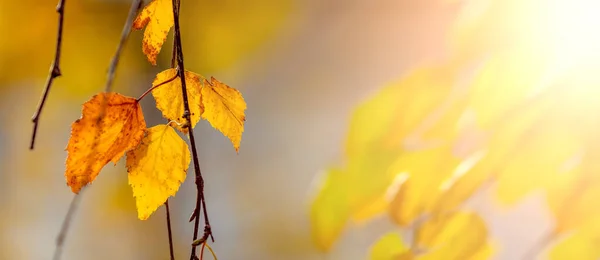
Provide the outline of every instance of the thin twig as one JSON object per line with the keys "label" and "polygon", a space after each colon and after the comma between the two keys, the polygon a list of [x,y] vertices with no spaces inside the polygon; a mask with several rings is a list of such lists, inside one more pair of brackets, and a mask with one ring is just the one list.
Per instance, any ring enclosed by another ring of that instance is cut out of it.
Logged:
{"label": "thin twig", "polygon": [[107,80],[105,85],[104,92],[110,93],[116,70],[121,54],[122,50],[125,45],[131,30],[134,19],[139,10],[142,6],[142,0],[133,0],[128,15],[127,19],[122,30],[120,41],[118,45],[117,49],[113,57],[112,57],[110,65],[107,74]]}
{"label": "thin twig", "polygon": [[[134,19],[139,9],[141,8],[142,4],[141,0],[133,0],[129,13],[122,32],[121,39],[117,47],[117,49],[110,63],[107,75],[107,81],[105,85],[105,92],[110,92],[118,63],[122,50],[124,46]],[[64,242],[74,213],[81,198],[83,189],[79,193],[75,195],[71,203],[68,211],[57,239],[56,247],[53,259],[55,260],[59,260],[64,246]],[[101,128],[101,122],[105,114],[107,100],[105,98],[97,124],[99,129]],[[95,135],[93,146],[93,149],[96,149],[99,135]],[[36,117],[34,117],[35,126],[34,127],[34,133],[33,137],[35,137],[35,130],[37,127]],[[59,36],[62,31],[62,18],[60,23]],[[60,6],[64,4],[64,0],[59,3],[60,10],[61,9],[65,8]],[[59,54],[61,49],[57,49]],[[34,139],[32,138],[32,148]],[[57,59],[54,63],[58,64]],[[64,12],[59,10],[59,13]],[[45,101],[45,95],[43,99]],[[43,105],[43,100],[41,104]]]}
{"label": "thin twig", "polygon": [[203,260],[204,252],[204,250],[206,246],[206,242],[205,240],[202,244],[200,252],[200,260]]}
{"label": "thin twig", "polygon": [[[184,110],[183,116],[186,120],[186,122],[191,122],[185,77],[184,57],[183,56],[181,36],[179,21],[179,15],[178,0],[172,0],[174,23],[174,35],[176,45],[177,63],[179,76],[181,81]],[[199,212],[202,204],[202,208],[204,215],[204,220],[205,224],[203,237],[212,237],[212,234],[204,199],[204,181],[201,172],[195,142],[194,134],[192,129],[190,129],[189,134],[194,164],[195,176],[196,176],[197,196],[195,210],[195,215],[199,217]],[[197,240],[198,236],[199,222],[199,218],[196,217],[194,225],[194,229],[193,240]],[[190,259],[194,259],[196,256],[196,247],[192,246]]]}
{"label": "thin twig", "polygon": [[170,213],[168,199],[167,200],[165,203],[166,211],[166,216],[168,232],[169,246],[170,254],[170,258],[171,260],[175,260],[174,253],[172,235],[171,224],[170,217]]}
{"label": "thin twig", "polygon": [[64,244],[68,230],[69,230],[73,215],[74,215],[81,199],[82,192],[86,189],[84,187],[79,194],[75,194],[70,204],[66,215],[63,221],[59,234],[56,239],[56,245],[53,257],[53,260],[59,260],[61,256],[64,246]]}
{"label": "thin twig", "polygon": [[66,0],[59,0],[56,10],[59,16],[58,19],[58,30],[56,44],[55,56],[50,68],[49,74],[40,100],[37,107],[36,111],[32,117],[32,121],[34,125],[29,149],[33,151],[39,122],[39,120],[41,113],[46,101],[54,79],[62,75],[60,68],[60,61],[62,41],[63,30],[64,12],[64,8]]}
{"label": "thin twig", "polygon": [[[171,58],[171,68],[175,68],[177,64],[177,41],[175,37],[173,37],[172,55]],[[175,4],[173,7],[173,8],[177,8],[178,11],[180,7],[180,0],[177,0],[176,6]]]}

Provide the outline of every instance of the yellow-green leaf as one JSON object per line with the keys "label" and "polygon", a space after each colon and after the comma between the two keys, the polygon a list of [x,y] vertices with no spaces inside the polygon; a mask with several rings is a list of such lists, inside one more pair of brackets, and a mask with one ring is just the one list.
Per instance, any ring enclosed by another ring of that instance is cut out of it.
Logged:
{"label": "yellow-green leaf", "polygon": [[136,202],[139,219],[144,220],[148,218],[158,207],[164,204],[168,197],[175,195],[186,176],[186,172],[189,166],[191,158],[187,145],[175,131],[173,128],[167,125],[158,125],[148,129],[147,133],[139,146],[134,150],[127,153],[127,160],[126,164],[129,178],[129,184],[131,185]]}

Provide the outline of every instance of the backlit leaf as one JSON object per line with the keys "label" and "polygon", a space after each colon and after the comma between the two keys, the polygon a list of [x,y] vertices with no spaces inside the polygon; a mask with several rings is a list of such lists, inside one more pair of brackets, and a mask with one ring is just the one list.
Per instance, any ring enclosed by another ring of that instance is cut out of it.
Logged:
{"label": "backlit leaf", "polygon": [[568,235],[567,237],[560,240],[560,242],[551,248],[549,252],[549,259],[554,260],[560,260],[576,258],[578,260],[596,260],[600,258],[600,252],[598,249],[598,240],[600,237],[596,234],[584,231],[580,231]]}
{"label": "backlit leaf", "polygon": [[170,0],[152,0],[140,13],[133,23],[133,29],[139,30],[145,27],[142,47],[143,51],[146,55],[148,60],[151,64],[156,65],[157,56],[161,49],[170,29],[174,23],[172,1]]}
{"label": "backlit leaf", "polygon": [[205,82],[202,87],[202,103],[204,107],[204,111],[202,114],[202,118],[207,120],[216,129],[217,129],[230,139],[236,151],[238,153],[244,127],[246,104],[241,93],[237,90],[211,77],[211,82]]}
{"label": "backlit leaf", "polygon": [[483,219],[475,213],[467,212],[458,212],[443,216],[439,216],[429,219],[423,223],[417,231],[416,238],[416,247],[427,252],[418,259],[428,260],[439,259],[454,259],[458,260],[463,259],[470,259],[481,254],[479,250],[487,250],[487,230]]}
{"label": "backlit leaf", "polygon": [[[596,204],[600,199],[600,175],[597,174],[600,169],[600,163],[596,149],[589,149],[585,154],[573,159],[571,169],[560,174],[553,178],[547,190],[546,196],[549,208],[556,219],[554,232],[563,234],[583,229],[587,232],[595,232],[600,235],[600,223],[597,221],[600,216],[600,207],[590,206]],[[579,160],[581,163],[577,164]]]}
{"label": "backlit leaf", "polygon": [[131,185],[136,202],[139,219],[144,220],[148,218],[158,207],[164,204],[168,197],[175,195],[181,184],[185,179],[187,170],[189,166],[191,158],[189,150],[187,145],[175,131],[173,128],[167,125],[158,125],[148,129],[147,133],[138,147],[134,150],[128,152],[126,164],[129,178],[129,184]]}
{"label": "backlit leaf", "polygon": [[448,146],[444,146],[439,148],[431,149],[409,153],[404,155],[390,167],[395,172],[408,174],[408,178],[399,188],[394,198],[390,204],[390,213],[393,220],[397,222],[400,226],[408,226],[418,217],[425,213],[429,213],[432,207],[439,198],[442,191],[441,187],[445,180],[450,177],[460,160],[453,156]]}
{"label": "backlit leaf", "polygon": [[[156,101],[156,106],[162,113],[164,118],[174,122],[169,125],[187,134],[188,127],[184,127],[187,123],[184,118],[184,108],[181,84],[181,80],[177,75],[177,69],[168,69],[157,74],[152,84],[153,86],[162,85],[152,90],[152,94]],[[201,116],[204,110],[202,103],[201,90],[201,76],[192,72],[185,71],[186,83],[186,87],[190,112],[191,123],[189,123],[189,127],[194,128]]]}
{"label": "backlit leaf", "polygon": [[[385,212],[390,199],[386,197],[386,192],[394,180],[401,172],[391,168],[392,163],[408,150],[415,149],[428,145],[421,140],[435,124],[445,116],[446,109],[443,104],[454,85],[454,77],[455,66],[451,64],[442,66],[433,66],[414,70],[398,82],[387,87],[359,106],[353,113],[346,143],[347,167],[348,177],[351,187],[360,187],[349,195],[353,221],[365,221],[374,216]],[[441,117],[437,115],[438,111],[442,112]]]}
{"label": "backlit leaf", "polygon": [[324,173],[323,179],[315,198],[311,204],[310,213],[310,217],[313,241],[320,250],[328,251],[336,240],[340,236],[350,217],[350,209],[348,201],[349,188],[345,172],[338,169],[330,169]]}
{"label": "backlit leaf", "polygon": [[[375,216],[385,212],[389,203],[389,199],[385,197],[388,189],[393,182],[398,173],[390,170],[390,164],[396,160],[401,154],[401,150],[384,150],[383,149],[374,151],[370,154],[354,158],[349,161],[346,169],[344,182],[350,187],[354,187],[350,193],[346,196],[351,210],[352,219],[356,222],[363,222]],[[386,203],[382,205],[383,199]]]}
{"label": "backlit leaf", "polygon": [[346,155],[350,158],[362,156],[369,153],[375,149],[401,148],[405,138],[413,133],[417,127],[424,121],[425,117],[434,111],[450,92],[454,83],[454,68],[450,66],[421,68],[412,71],[401,80],[384,88],[371,98],[357,107],[353,113],[346,143]]}
{"label": "backlit leaf", "polygon": [[146,125],[139,103],[133,98],[114,93],[99,93],[83,104],[82,116],[71,125],[71,135],[66,149],[68,153],[65,176],[68,184],[74,193],[78,193],[83,187],[94,180],[104,166],[110,161],[116,164],[123,154],[138,145],[143,138]]}
{"label": "backlit leaf", "polygon": [[469,92],[470,106],[476,114],[478,125],[487,129],[491,128],[491,124],[528,97],[532,95],[544,85],[544,77],[548,73],[547,58],[541,53],[533,49],[519,49],[505,52],[498,53],[487,60],[476,76]]}
{"label": "backlit leaf", "polygon": [[394,232],[390,232],[382,236],[379,240],[375,242],[370,251],[370,260],[407,260],[412,259],[412,254],[409,250],[409,248],[403,241],[400,235]]}

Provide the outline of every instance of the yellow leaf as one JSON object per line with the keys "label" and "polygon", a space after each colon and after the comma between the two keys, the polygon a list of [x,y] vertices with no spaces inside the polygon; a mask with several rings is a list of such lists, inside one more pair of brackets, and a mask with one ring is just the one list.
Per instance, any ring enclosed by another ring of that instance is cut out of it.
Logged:
{"label": "yellow leaf", "polygon": [[600,223],[597,221],[600,216],[600,208],[594,206],[600,199],[600,179],[597,173],[599,171],[597,155],[586,155],[582,164],[573,169],[555,177],[552,183],[547,189],[547,200],[549,208],[556,218],[556,222],[554,230],[557,233],[566,233],[574,230],[583,228],[588,231],[594,230],[600,233]]}
{"label": "yellow leaf", "polygon": [[[536,145],[543,145],[543,141],[534,140],[542,140],[531,132],[533,127],[542,122],[540,118],[556,101],[550,96],[537,96],[523,101],[516,109],[512,109],[500,117],[488,122],[488,126],[493,130],[487,132],[488,137],[477,151],[472,153],[461,163],[465,168],[465,172],[454,179],[447,188],[443,195],[434,207],[434,211],[439,213],[452,211],[473,194],[484,183],[502,174],[504,170],[508,169],[506,178],[502,189],[504,193],[499,197],[505,203],[512,203],[535,188],[539,188],[540,180],[514,184],[522,188],[511,190],[509,183],[514,183],[518,178],[513,179],[512,176],[526,178],[521,172],[515,171],[517,165],[526,166],[512,161],[516,157],[523,155],[526,145],[535,141]],[[530,168],[525,169],[520,169],[530,173]],[[545,158],[539,158],[540,163]],[[510,169],[506,167],[512,164]]]}
{"label": "yellow leaf", "polygon": [[584,231],[579,231],[565,237],[557,244],[550,249],[549,254],[549,259],[554,260],[574,259],[581,260],[596,260],[600,258],[600,252],[598,249],[598,239],[600,239],[599,235]]}
{"label": "yellow leaf", "polygon": [[366,204],[362,207],[358,207],[357,209],[353,211],[352,217],[352,221],[356,224],[363,224],[375,216],[379,215],[387,210],[389,205],[389,201],[383,193],[382,195]]}
{"label": "yellow leaf", "polygon": [[346,144],[346,155],[350,158],[363,156],[375,149],[389,148],[400,148],[405,138],[414,132],[417,127],[423,122],[425,117],[434,111],[444,99],[446,99],[454,84],[454,66],[435,66],[418,69],[411,72],[398,82],[384,88],[371,98],[362,104],[353,112]]}
{"label": "yellow leaf", "polygon": [[202,114],[202,118],[207,120],[216,129],[217,129],[230,139],[237,153],[238,152],[244,128],[246,104],[241,93],[237,90],[211,77],[211,83],[206,81],[202,88],[202,103],[204,107],[204,111]]}
{"label": "yellow leaf", "polygon": [[561,172],[561,167],[577,152],[581,150],[581,144],[569,132],[559,128],[550,127],[530,137],[528,141],[520,144],[518,150],[516,148],[511,159],[506,161],[503,167],[499,169],[497,192],[498,197],[501,203],[511,205],[518,201],[530,192],[536,189],[544,188],[548,185],[548,181],[557,177]]}
{"label": "yellow leaf", "polygon": [[146,55],[148,60],[152,65],[156,65],[157,56],[161,49],[170,29],[174,23],[172,1],[170,0],[152,0],[140,13],[133,23],[133,28],[139,30],[146,26],[143,39],[143,51]]}
{"label": "yellow leaf", "polygon": [[492,129],[491,124],[496,121],[508,111],[522,102],[528,97],[536,93],[543,83],[544,77],[548,71],[548,58],[538,51],[534,49],[527,49],[523,48],[499,53],[491,57],[485,64],[477,74],[469,92],[470,104],[476,114],[478,124],[486,129]]}
{"label": "yellow leaf", "polygon": [[191,158],[188,146],[174,130],[173,128],[167,125],[158,125],[148,129],[147,134],[136,149],[128,152],[126,164],[129,178],[129,184],[131,185],[136,202],[139,219],[146,220],[160,206],[164,204],[168,197],[175,195],[186,176],[186,172],[189,166]]}
{"label": "yellow leaf", "polygon": [[397,175],[397,172],[390,171],[390,165],[401,155],[401,150],[375,150],[370,154],[350,159],[346,168],[344,183],[352,190],[347,196],[348,203],[351,210],[351,215],[353,220],[359,222],[363,222],[374,216],[386,212],[389,201],[385,196],[388,189]]}
{"label": "yellow leaf", "polygon": [[324,181],[320,183],[320,187],[314,200],[311,204],[310,213],[310,217],[313,241],[320,250],[328,251],[336,240],[340,236],[350,217],[350,208],[348,204],[348,197],[349,191],[345,172],[338,169],[331,169],[325,172]]}
{"label": "yellow leaf", "polygon": [[442,185],[446,179],[450,177],[460,161],[457,157],[453,156],[449,146],[445,146],[437,148],[408,153],[399,158],[390,168],[395,172],[408,174],[408,178],[399,188],[396,194],[390,204],[390,213],[393,220],[401,226],[408,226],[417,218],[423,214],[428,213],[440,197],[442,191]]}
{"label": "yellow leaf", "polygon": [[177,75],[177,69],[168,69],[157,74],[153,82],[153,87],[160,85],[152,90],[152,94],[156,101],[156,106],[162,113],[164,118],[173,121],[170,125],[182,132],[187,134],[188,128],[183,126],[188,125],[192,128],[196,125],[204,111],[202,103],[201,88],[201,76],[192,72],[185,71],[186,83],[186,87],[190,112],[191,123],[188,124],[183,117],[184,113],[183,97],[181,87],[181,80]]}
{"label": "yellow leaf", "polygon": [[416,234],[416,246],[421,250],[425,250],[427,253],[417,259],[429,259],[454,259],[458,260],[465,259],[469,259],[480,254],[480,250],[485,250],[487,238],[487,230],[482,218],[475,213],[467,212],[457,212],[443,216],[439,216],[429,219],[421,225]]}
{"label": "yellow leaf", "polygon": [[[408,149],[414,149],[422,144],[419,139],[429,133],[432,126],[429,122],[436,122],[446,117],[437,117],[436,111],[440,109],[440,104],[446,100],[454,85],[455,64],[426,67],[411,72],[397,83],[384,88],[374,96],[359,106],[353,114],[346,143],[346,152],[348,160],[347,171],[349,186],[354,187],[354,192],[348,195],[353,220],[361,222],[386,211],[390,199],[385,197],[388,189],[396,177],[401,173],[389,167]],[[441,112],[446,112],[443,104]]]}
{"label": "yellow leaf", "polygon": [[487,260],[492,259],[492,257],[495,252],[494,244],[493,243],[488,241],[484,246],[479,248],[476,252],[468,257],[467,260]]}
{"label": "yellow leaf", "polygon": [[74,193],[78,193],[82,188],[93,181],[105,165],[110,161],[117,162],[124,153],[138,145],[143,138],[146,125],[139,103],[136,99],[115,93],[101,93],[93,97],[83,105],[82,116],[71,125],[71,135],[66,149],[68,153],[66,163],[66,170],[65,175],[67,183]]}
{"label": "yellow leaf", "polygon": [[437,199],[433,204],[430,209],[433,214],[446,214],[454,211],[478,189],[490,178],[491,171],[479,170],[475,169],[480,165],[480,160],[486,153],[480,150],[471,154],[460,162],[453,171],[451,176],[445,180],[440,187],[440,194]]}
{"label": "yellow leaf", "polygon": [[370,260],[407,260],[412,259],[412,253],[411,253],[399,234],[391,232],[384,235],[371,247],[370,254]]}

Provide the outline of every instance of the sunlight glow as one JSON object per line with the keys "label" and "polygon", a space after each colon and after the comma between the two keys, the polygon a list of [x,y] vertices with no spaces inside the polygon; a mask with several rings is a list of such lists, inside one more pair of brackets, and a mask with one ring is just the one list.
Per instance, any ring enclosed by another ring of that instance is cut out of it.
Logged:
{"label": "sunlight glow", "polygon": [[546,43],[549,48],[552,48],[554,54],[563,68],[571,68],[578,65],[587,64],[591,62],[595,64],[600,56],[600,33],[597,28],[600,28],[600,16],[598,12],[600,9],[600,1],[590,0],[555,0],[548,3],[548,19],[545,30],[549,34]]}

